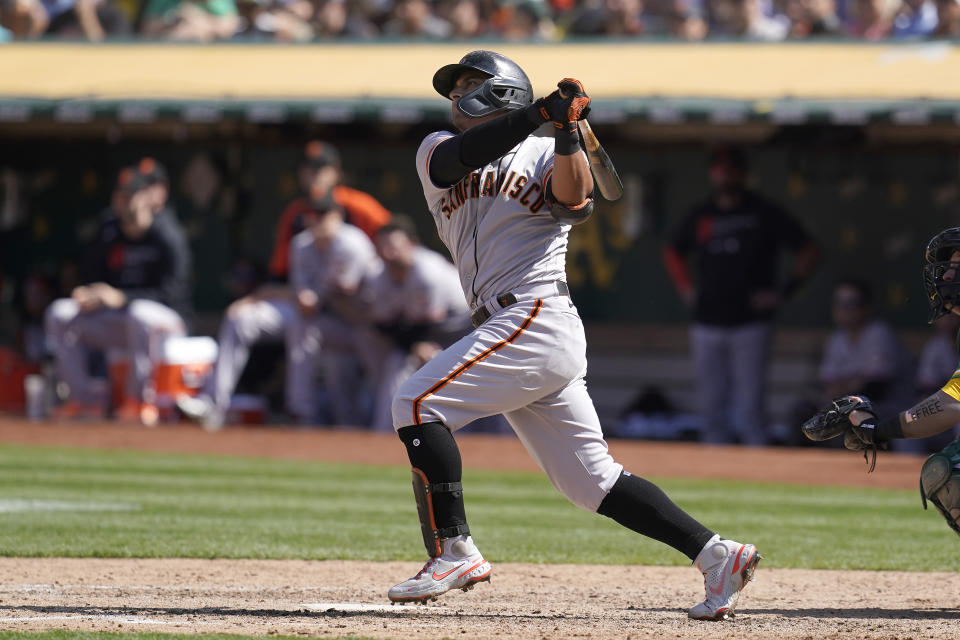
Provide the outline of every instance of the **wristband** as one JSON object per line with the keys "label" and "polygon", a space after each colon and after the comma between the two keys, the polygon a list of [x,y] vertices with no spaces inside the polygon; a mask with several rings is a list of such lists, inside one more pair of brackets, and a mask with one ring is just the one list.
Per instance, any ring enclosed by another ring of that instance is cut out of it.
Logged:
{"label": "wristband", "polygon": [[558,129],[554,132],[555,144],[555,155],[570,156],[580,151],[580,143],[579,134],[576,128],[572,130]]}
{"label": "wristband", "polygon": [[879,440],[887,440],[904,438],[903,430],[898,413],[894,416],[880,420],[876,425],[876,435]]}

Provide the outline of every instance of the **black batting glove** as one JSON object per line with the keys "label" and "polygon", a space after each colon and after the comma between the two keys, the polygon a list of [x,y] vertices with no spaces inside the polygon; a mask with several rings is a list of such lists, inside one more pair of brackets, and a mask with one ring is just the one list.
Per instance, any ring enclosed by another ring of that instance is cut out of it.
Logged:
{"label": "black batting glove", "polygon": [[566,78],[558,83],[558,90],[538,100],[534,104],[543,121],[551,121],[556,128],[569,132],[577,131],[577,121],[586,118],[590,110],[591,99],[587,94],[581,82],[572,78]]}

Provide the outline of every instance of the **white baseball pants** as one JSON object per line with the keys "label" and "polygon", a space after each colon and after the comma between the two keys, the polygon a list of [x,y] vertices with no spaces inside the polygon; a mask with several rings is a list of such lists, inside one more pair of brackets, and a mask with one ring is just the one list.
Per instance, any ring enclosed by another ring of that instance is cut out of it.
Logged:
{"label": "white baseball pants", "polygon": [[596,411],[586,388],[586,344],[582,323],[569,297],[555,296],[547,298],[521,302],[500,310],[478,328],[443,351],[405,381],[394,398],[392,409],[395,429],[436,420],[454,431],[479,418],[502,412],[520,440],[557,489],[575,504],[594,512],[620,475],[623,467],[610,457]]}

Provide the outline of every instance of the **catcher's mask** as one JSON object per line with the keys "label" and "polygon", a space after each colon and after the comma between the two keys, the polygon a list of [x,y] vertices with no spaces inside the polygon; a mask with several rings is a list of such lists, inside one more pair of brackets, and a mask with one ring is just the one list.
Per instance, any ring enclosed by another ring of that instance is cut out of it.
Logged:
{"label": "catcher's mask", "polygon": [[531,82],[523,70],[511,60],[500,54],[485,50],[477,50],[466,54],[458,63],[443,66],[433,76],[433,85],[437,92],[448,99],[459,75],[466,70],[475,70],[489,76],[480,86],[460,98],[456,108],[469,117],[481,117],[494,113],[522,108],[533,103],[533,92]]}
{"label": "catcher's mask", "polygon": [[944,305],[960,306],[960,261],[950,261],[955,252],[960,253],[960,227],[953,227],[941,231],[930,240],[925,251],[925,263],[923,267],[923,281],[931,311],[928,322],[932,322],[951,311]]}

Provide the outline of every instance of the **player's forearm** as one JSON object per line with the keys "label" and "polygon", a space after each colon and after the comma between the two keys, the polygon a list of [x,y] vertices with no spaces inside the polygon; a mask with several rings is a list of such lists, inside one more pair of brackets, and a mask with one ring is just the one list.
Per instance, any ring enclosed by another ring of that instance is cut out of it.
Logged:
{"label": "player's forearm", "polygon": [[944,432],[960,422],[960,403],[942,390],[938,391],[906,411],[899,414],[899,418],[905,438],[924,438]]}
{"label": "player's forearm", "polygon": [[585,201],[592,193],[594,184],[586,157],[582,150],[570,155],[555,155],[553,172],[551,180],[551,186],[554,197],[560,202],[569,205],[576,205]]}

